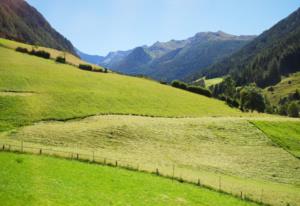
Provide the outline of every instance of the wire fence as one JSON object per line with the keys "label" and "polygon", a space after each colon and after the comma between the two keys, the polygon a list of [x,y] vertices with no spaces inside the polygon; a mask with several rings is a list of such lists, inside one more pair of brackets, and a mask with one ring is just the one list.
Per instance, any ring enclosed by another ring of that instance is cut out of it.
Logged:
{"label": "wire fence", "polygon": [[[223,188],[223,180],[221,176],[216,180],[216,184],[213,185],[209,184],[204,184],[200,177],[194,180],[189,180],[188,178],[184,178],[181,173],[176,172],[177,168],[173,165],[166,170],[158,167],[153,168],[140,164],[140,163],[117,159],[109,158],[97,155],[94,151],[87,153],[70,151],[59,149],[48,148],[40,146],[28,146],[24,144],[26,143],[21,140],[19,144],[15,143],[13,144],[4,143],[0,144],[0,151],[12,152],[51,156],[67,159],[80,161],[109,166],[122,168],[129,170],[150,173],[170,179],[174,181],[182,182],[191,184],[229,195],[242,199],[242,200],[252,202],[261,205],[271,205],[263,200],[264,192],[262,188],[260,197],[254,197],[242,191],[238,192],[229,191],[225,188]],[[281,205],[290,205],[289,203],[285,203]]]}

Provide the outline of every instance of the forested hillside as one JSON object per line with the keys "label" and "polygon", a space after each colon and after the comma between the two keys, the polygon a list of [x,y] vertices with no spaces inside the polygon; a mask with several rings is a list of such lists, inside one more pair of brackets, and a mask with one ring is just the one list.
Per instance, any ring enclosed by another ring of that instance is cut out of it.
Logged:
{"label": "forested hillside", "polygon": [[26,43],[42,46],[48,47],[60,50],[69,52],[76,55],[74,48],[71,42],[64,37],[51,27],[51,26],[43,16],[34,8],[29,5],[26,1],[22,0],[0,0],[0,37],[20,41]]}
{"label": "forested hillside", "polygon": [[194,75],[194,79],[196,79],[200,76],[206,76],[210,78],[217,77],[229,74],[234,78],[238,85],[242,85],[254,82],[259,86],[264,87],[275,84],[281,81],[281,76],[300,71],[300,9],[299,9],[262,34],[239,51],[231,56],[207,68],[203,71],[198,73],[201,75]]}

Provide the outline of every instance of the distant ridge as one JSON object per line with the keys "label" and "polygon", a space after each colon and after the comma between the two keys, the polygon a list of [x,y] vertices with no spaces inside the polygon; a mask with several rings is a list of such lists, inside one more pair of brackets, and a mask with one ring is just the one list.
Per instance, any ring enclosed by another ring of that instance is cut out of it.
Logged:
{"label": "distant ridge", "polygon": [[158,80],[165,81],[171,81],[175,79],[183,80],[192,74],[235,52],[242,47],[251,41],[256,36],[238,36],[227,34],[221,31],[216,32],[204,32],[198,33],[194,36],[185,40],[173,40],[166,42],[157,42],[150,46],[141,46],[128,51],[113,52],[104,58],[100,65],[108,67],[113,70],[127,74],[134,75],[146,75]]}
{"label": "distant ridge", "polygon": [[31,44],[48,47],[60,50],[67,51],[73,54],[77,55],[73,46],[72,43],[54,29],[51,26],[47,21],[36,9],[29,5],[26,1],[22,0],[0,0],[0,37],[18,41],[26,43]]}

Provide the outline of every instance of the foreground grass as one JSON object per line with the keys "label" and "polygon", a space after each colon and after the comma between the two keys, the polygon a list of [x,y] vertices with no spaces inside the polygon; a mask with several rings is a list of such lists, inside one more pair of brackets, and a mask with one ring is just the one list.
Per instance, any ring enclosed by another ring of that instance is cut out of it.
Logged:
{"label": "foreground grass", "polygon": [[274,142],[278,145],[285,149],[297,157],[300,158],[300,122],[285,122],[279,121],[281,122],[271,121],[253,121],[253,125],[254,124],[266,134]]}
{"label": "foreground grass", "polygon": [[[71,119],[77,117],[83,117],[96,114],[104,114],[108,113],[119,114],[132,114],[175,117],[176,116],[238,116],[243,114],[240,111],[230,108],[223,102],[177,89],[148,80],[109,73],[109,74],[88,72],[80,70],[68,65],[58,64],[51,60],[46,60],[36,57],[18,53],[10,49],[0,47],[0,115],[0,131],[11,129],[20,126],[43,120],[52,119]],[[25,93],[29,93],[32,95],[3,95],[4,92]]]}
{"label": "foreground grass", "polygon": [[97,156],[112,159],[112,164],[116,159],[121,164],[132,164],[135,168],[138,164],[141,169],[152,172],[158,168],[162,174],[171,176],[174,168],[174,175],[196,183],[199,178],[202,183],[218,189],[221,181],[221,189],[225,191],[239,195],[241,191],[247,196],[258,201],[262,200],[267,203],[274,205],[285,205],[289,203],[293,205],[299,205],[300,199],[300,161],[275,144],[263,133],[245,119],[237,118],[186,118],[178,119],[123,116],[98,116],[77,121],[61,122],[44,122],[9,133],[0,138],[0,142],[9,142],[19,144],[20,140],[24,140],[28,146],[42,146],[87,154],[91,157],[93,150]]}
{"label": "foreground grass", "polygon": [[40,157],[28,155],[2,153],[0,155],[0,199],[1,205],[85,205],[165,205],[178,205],[217,206],[256,205],[253,203],[249,203],[233,197],[190,185],[184,184],[147,174],[128,171],[121,169],[76,162],[47,157]]}

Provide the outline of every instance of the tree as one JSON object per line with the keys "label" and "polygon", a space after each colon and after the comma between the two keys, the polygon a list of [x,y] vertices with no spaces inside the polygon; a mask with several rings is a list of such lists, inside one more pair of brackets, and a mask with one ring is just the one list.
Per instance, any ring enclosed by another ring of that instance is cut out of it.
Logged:
{"label": "tree", "polygon": [[264,112],[266,108],[265,98],[263,95],[261,90],[254,85],[250,85],[245,87],[240,91],[240,95],[241,109],[244,111],[249,111],[249,109],[252,113],[255,110],[259,112]]}
{"label": "tree", "polygon": [[171,85],[174,87],[186,90],[187,88],[187,84],[178,80],[173,80],[175,81],[172,81]]}
{"label": "tree", "polygon": [[290,103],[287,109],[288,116],[293,117],[299,117],[299,107],[296,102],[291,102],[293,103]]}

